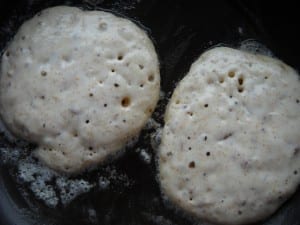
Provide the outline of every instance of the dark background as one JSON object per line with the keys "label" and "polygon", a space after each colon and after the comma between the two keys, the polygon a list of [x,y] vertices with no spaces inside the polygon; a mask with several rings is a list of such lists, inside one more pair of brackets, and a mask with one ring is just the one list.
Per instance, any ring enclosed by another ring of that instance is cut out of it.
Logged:
{"label": "dark background", "polygon": [[[243,40],[254,39],[271,50],[275,57],[279,58],[299,71],[300,67],[300,49],[299,44],[300,36],[298,30],[300,26],[298,2],[288,1],[218,1],[214,0],[204,1],[197,1],[169,0],[165,1],[153,0],[118,0],[114,1],[108,0],[71,0],[0,0],[0,51],[4,48],[23,22],[44,8],[56,5],[73,5],[89,9],[105,9],[121,15],[130,18],[145,28],[153,40],[160,58],[161,66],[162,90],[170,95],[177,81],[181,79],[187,71],[193,61],[205,50],[217,44],[238,47]],[[102,192],[94,191],[77,199],[67,207],[50,210],[41,203],[34,200],[26,201],[19,195],[13,175],[14,168],[6,167],[0,167],[0,224],[6,225],[37,224],[86,225],[92,223],[86,219],[86,208],[93,207],[98,212],[95,220],[100,224],[111,224],[184,225],[195,224],[191,220],[171,208],[164,206],[156,179],[156,172],[154,163],[146,165],[141,162],[137,154],[133,151],[129,151],[125,156],[111,163],[120,171],[135,181],[133,186],[125,187],[120,183],[116,183],[113,189]],[[266,221],[258,224],[273,225],[300,225],[300,195],[298,191],[276,214]],[[162,115],[167,100],[162,100],[154,115],[155,119],[162,123]],[[104,172],[101,168],[89,174],[84,174],[79,176],[92,180]],[[141,137],[137,145],[150,149],[147,143],[149,139]],[[30,208],[34,213],[23,218],[20,208],[25,209]],[[13,145],[0,137],[0,147]],[[145,214],[153,215],[156,219],[149,219]],[[13,207],[12,201],[16,202],[19,208]],[[242,33],[238,32],[238,27],[242,28]],[[35,222],[38,214],[39,221]]]}

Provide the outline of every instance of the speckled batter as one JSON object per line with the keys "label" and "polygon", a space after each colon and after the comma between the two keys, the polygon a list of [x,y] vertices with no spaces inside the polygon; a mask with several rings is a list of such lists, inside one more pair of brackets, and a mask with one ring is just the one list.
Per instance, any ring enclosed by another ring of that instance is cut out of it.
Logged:
{"label": "speckled batter", "polygon": [[38,144],[36,155],[51,168],[68,173],[77,172],[103,161],[110,155],[123,148],[130,139],[137,135],[154,109],[158,99],[160,83],[159,65],[156,53],[152,43],[144,31],[129,20],[117,17],[110,13],[99,11],[85,11],[72,7],[60,6],[44,10],[33,18],[23,24],[4,53],[2,58],[0,88],[0,111],[2,118],[9,129],[15,134],[22,138]]}
{"label": "speckled batter", "polygon": [[299,75],[290,67],[278,60],[266,56],[254,55],[237,50],[223,47],[219,47],[205,52],[191,67],[189,72],[177,87],[168,106],[165,118],[165,126],[163,130],[162,141],[158,154],[159,176],[162,191],[168,199],[180,208],[198,218],[220,224],[243,224],[260,220],[270,215],[295,191],[300,181],[300,88]]}

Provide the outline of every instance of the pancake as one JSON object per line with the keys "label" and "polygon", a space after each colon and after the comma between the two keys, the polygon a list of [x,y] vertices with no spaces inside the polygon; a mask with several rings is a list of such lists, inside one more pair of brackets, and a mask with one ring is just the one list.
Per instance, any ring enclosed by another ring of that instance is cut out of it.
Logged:
{"label": "pancake", "polygon": [[0,86],[0,114],[8,129],[17,136],[30,142],[37,144],[36,156],[47,165],[55,170],[67,173],[75,173],[99,164],[125,147],[128,142],[138,134],[152,113],[158,100],[160,84],[159,64],[155,50],[151,40],[144,31],[128,19],[121,18],[107,12],[99,11],[83,11],[75,7],[59,6],[44,10],[22,25],[2,56]]}
{"label": "pancake", "polygon": [[300,88],[299,75],[290,67],[281,61],[267,56],[256,55],[237,50],[224,47],[219,47],[210,50],[201,55],[192,65],[188,73],[177,86],[168,105],[165,116],[165,124],[162,135],[162,142],[158,151],[159,178],[162,192],[168,201],[183,211],[197,219],[220,224],[242,224],[255,222],[263,219],[275,212],[283,202],[295,192],[300,181]]}

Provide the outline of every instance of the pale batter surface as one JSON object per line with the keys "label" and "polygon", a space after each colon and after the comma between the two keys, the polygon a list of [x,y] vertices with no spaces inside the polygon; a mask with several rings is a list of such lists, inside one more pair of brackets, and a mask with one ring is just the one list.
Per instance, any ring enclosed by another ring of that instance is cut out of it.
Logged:
{"label": "pale batter surface", "polygon": [[35,155],[50,167],[56,170],[68,173],[78,172],[88,167],[98,164],[124,147],[129,140],[137,135],[154,110],[159,96],[160,80],[158,59],[153,45],[146,33],[132,22],[107,12],[97,11],[83,11],[77,8],[61,6],[44,10],[23,24],[3,54],[1,66],[0,91],[0,113],[7,127],[16,135],[38,145]]}
{"label": "pale batter surface", "polygon": [[300,181],[300,88],[299,75],[290,67],[278,60],[265,56],[255,55],[224,47],[220,47],[205,52],[199,59],[194,62],[185,78],[178,84],[169,103],[165,117],[165,125],[162,136],[162,142],[158,153],[159,175],[162,192],[170,202],[199,219],[221,224],[243,224],[260,220],[270,215],[295,191]]}

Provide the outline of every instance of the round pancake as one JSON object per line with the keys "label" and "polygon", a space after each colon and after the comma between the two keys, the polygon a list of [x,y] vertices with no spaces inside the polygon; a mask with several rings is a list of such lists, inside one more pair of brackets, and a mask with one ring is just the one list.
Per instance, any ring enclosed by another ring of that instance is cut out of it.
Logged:
{"label": "round pancake", "polygon": [[159,65],[156,53],[153,45],[146,33],[132,22],[107,12],[97,11],[85,11],[72,7],[60,6],[44,10],[23,24],[4,53],[2,58],[0,88],[0,110],[2,118],[9,129],[16,135],[38,145],[36,152],[37,157],[53,169],[68,173],[78,172],[88,167],[98,164],[123,148],[130,139],[136,136],[152,113],[158,100],[160,84]]}
{"label": "round pancake", "polygon": [[188,73],[176,88],[169,103],[165,116],[165,124],[162,136],[162,142],[158,152],[159,178],[162,191],[169,202],[196,218],[215,223],[224,224],[241,224],[254,222],[265,218],[274,212],[296,189],[299,184],[300,177],[300,90],[299,75],[290,67],[278,60],[265,56],[252,54],[224,47],[218,47],[206,52],[194,62]]}

